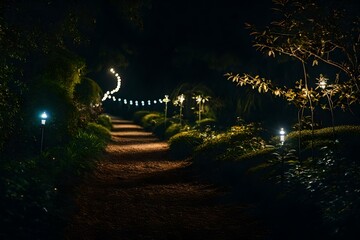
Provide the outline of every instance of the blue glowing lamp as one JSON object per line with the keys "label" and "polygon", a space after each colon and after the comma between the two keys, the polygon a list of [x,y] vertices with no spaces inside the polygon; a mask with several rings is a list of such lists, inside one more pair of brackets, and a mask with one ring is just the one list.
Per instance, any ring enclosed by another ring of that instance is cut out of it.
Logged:
{"label": "blue glowing lamp", "polygon": [[47,117],[48,117],[46,113],[47,112],[43,112],[40,117],[41,117],[41,125],[45,125]]}

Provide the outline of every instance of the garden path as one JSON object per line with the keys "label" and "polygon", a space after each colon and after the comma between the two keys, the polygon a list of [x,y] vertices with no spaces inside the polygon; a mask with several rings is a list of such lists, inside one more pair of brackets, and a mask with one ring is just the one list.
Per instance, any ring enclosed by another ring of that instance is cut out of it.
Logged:
{"label": "garden path", "polygon": [[76,202],[78,210],[65,231],[65,239],[71,240],[118,239],[124,240],[133,239],[231,239],[265,239],[265,228],[258,220],[250,215],[251,206],[235,204],[226,200],[226,191],[210,184],[198,177],[187,161],[172,161],[167,157],[168,147],[166,142],[160,141],[150,133],[131,122],[112,117],[113,123],[112,140],[106,150],[106,154],[98,165],[97,170],[76,188],[77,196]]}

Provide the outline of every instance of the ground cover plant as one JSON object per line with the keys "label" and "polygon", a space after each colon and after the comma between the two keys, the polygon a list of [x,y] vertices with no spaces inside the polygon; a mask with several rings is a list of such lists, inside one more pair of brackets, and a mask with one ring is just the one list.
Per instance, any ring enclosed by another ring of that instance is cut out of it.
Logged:
{"label": "ground cover plant", "polygon": [[[194,165],[212,181],[223,185],[232,186],[236,194],[243,200],[251,202],[256,202],[263,208],[262,217],[270,221],[276,237],[283,239],[296,233],[295,239],[314,237],[325,237],[331,239],[340,239],[353,236],[358,231],[356,227],[359,222],[359,201],[357,197],[360,189],[359,182],[359,166],[356,155],[359,147],[360,131],[359,125],[348,125],[304,130],[300,132],[296,130],[289,132],[282,146],[278,135],[267,139],[263,129],[257,124],[252,123],[248,124],[242,121],[226,130],[218,130],[210,125],[206,128],[194,122],[183,126],[177,125],[177,133],[169,139],[170,152],[173,159],[191,159]],[[172,129],[174,124],[166,129]],[[210,120],[211,125],[216,124]]]}
{"label": "ground cover plant", "polygon": [[[335,144],[332,138],[333,127],[314,130],[304,131],[303,135],[301,161],[297,149],[299,132],[290,132],[284,145],[270,145],[244,152],[242,142],[238,142],[240,148],[229,148],[231,144],[230,137],[222,136],[214,141],[206,141],[195,150],[194,160],[202,170],[208,171],[211,179],[219,183],[234,186],[236,192],[252,202],[257,202],[264,208],[265,218],[269,219],[276,231],[277,237],[282,238],[292,234],[297,234],[298,239],[305,237],[325,237],[331,239],[339,239],[350,238],[358,234],[359,214],[359,201],[357,197],[359,192],[359,166],[354,148],[358,150],[359,126],[340,126],[335,128],[337,138]],[[278,226],[286,226],[287,230],[282,229]],[[277,137],[272,141],[280,141]],[[288,222],[291,218],[291,223],[288,227]],[[301,234],[296,233],[301,230]]]}
{"label": "ground cover plant", "polygon": [[[62,238],[58,234],[65,225],[67,216],[71,211],[72,204],[67,195],[79,178],[94,168],[97,160],[104,150],[110,139],[110,133],[108,129],[101,125],[89,122],[85,127],[78,130],[67,144],[57,147],[47,149],[40,155],[23,159],[11,158],[2,159],[0,167],[0,198],[1,206],[0,210],[1,222],[1,239],[24,239],[30,236],[35,239],[53,239],[57,237]],[[105,125],[109,128],[109,121],[100,120]],[[109,119],[102,115],[99,119]]]}

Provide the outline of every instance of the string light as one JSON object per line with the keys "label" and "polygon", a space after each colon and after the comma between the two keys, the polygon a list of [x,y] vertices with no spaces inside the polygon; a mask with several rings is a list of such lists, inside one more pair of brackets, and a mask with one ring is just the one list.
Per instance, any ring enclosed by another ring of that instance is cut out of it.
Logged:
{"label": "string light", "polygon": [[[123,99],[119,98],[117,100],[115,96],[112,96],[121,89],[121,78],[119,74],[119,73],[116,72],[114,68],[110,68],[109,71],[116,77],[117,81],[117,86],[113,90],[109,91],[106,92],[103,97],[102,100],[103,101],[112,99],[114,102],[117,101],[127,105],[129,103],[130,105],[134,105],[134,104],[138,107],[140,102],[142,106],[145,106],[145,101]],[[159,103],[163,103],[163,100],[161,99],[157,99],[159,100],[147,100],[147,105],[155,104]]]}
{"label": "string light", "polygon": [[110,91],[107,91],[104,95],[102,99],[102,101],[105,101],[107,99],[111,99],[111,97],[113,98],[113,102],[114,100],[115,102],[114,97],[111,96],[112,95],[120,90],[121,84],[121,78],[119,74],[112,68],[111,67],[110,72],[115,76],[117,80],[117,84],[116,88]]}

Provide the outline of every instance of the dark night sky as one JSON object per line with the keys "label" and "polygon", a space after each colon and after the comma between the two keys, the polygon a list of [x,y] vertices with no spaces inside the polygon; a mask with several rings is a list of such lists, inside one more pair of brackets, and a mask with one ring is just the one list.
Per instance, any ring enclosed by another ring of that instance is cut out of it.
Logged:
{"label": "dark night sky", "polygon": [[[93,75],[105,91],[111,89],[115,81],[106,70],[112,66],[121,74],[123,82],[119,95],[130,97],[142,96],[153,97],[171,92],[178,84],[185,82],[201,82],[214,88],[228,81],[222,75],[229,71],[241,71],[240,67],[248,66],[255,56],[260,58],[261,54],[255,51],[251,46],[249,33],[244,27],[245,22],[260,24],[265,24],[268,16],[271,12],[271,0],[239,1],[213,0],[209,1],[201,0],[196,1],[182,0],[159,1],[154,0],[142,9],[141,14],[143,26],[141,30],[136,24],[124,24],[123,17],[120,7],[112,1],[95,5],[96,17],[96,25],[94,34],[91,38],[92,44],[85,54],[88,56],[90,65],[103,60],[101,71]],[[124,67],[121,59],[125,60],[128,65]]]}

